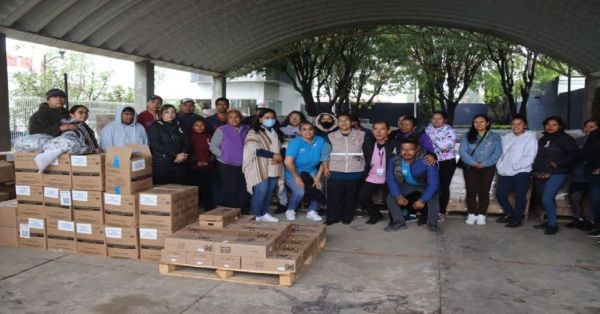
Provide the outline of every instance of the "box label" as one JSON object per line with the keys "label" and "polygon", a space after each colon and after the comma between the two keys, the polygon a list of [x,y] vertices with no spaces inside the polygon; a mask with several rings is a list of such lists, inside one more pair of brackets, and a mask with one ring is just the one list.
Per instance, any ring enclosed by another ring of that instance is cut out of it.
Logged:
{"label": "box label", "polygon": [[37,229],[44,229],[44,219],[29,218],[28,221],[28,225],[30,228]]}
{"label": "box label", "polygon": [[88,200],[88,192],[86,191],[81,191],[73,190],[72,193],[72,200],[75,201],[87,202]]}
{"label": "box label", "polygon": [[158,195],[154,194],[140,194],[140,205],[153,206],[157,206],[158,200]]}
{"label": "box label", "polygon": [[117,227],[105,227],[105,237],[110,238],[121,239],[122,237],[122,229]]}
{"label": "box label", "polygon": [[59,164],[59,158],[58,158],[54,160],[50,165],[58,166]]}
{"label": "box label", "polygon": [[20,237],[23,238],[30,238],[30,234],[29,225],[27,224],[20,224],[19,233]]}
{"label": "box label", "polygon": [[69,206],[72,204],[71,201],[71,195],[70,191],[60,191],[60,202],[61,206]]}
{"label": "box label", "polygon": [[71,165],[77,167],[87,167],[87,157],[85,156],[71,156]]}
{"label": "box label", "polygon": [[58,222],[58,230],[70,232],[74,232],[75,228],[74,222],[70,221],[66,221],[60,220]]}
{"label": "box label", "polygon": [[145,160],[143,159],[139,160],[137,160],[133,161],[131,166],[131,170],[135,172],[136,171],[144,170],[146,168],[145,165]]}
{"label": "box label", "polygon": [[104,196],[104,200],[105,204],[120,206],[121,204],[121,195],[117,194],[113,194],[105,193]]}
{"label": "box label", "polygon": [[31,196],[31,190],[30,186],[18,185],[15,186],[16,191],[16,195],[23,196]]}
{"label": "box label", "polygon": [[77,233],[86,234],[92,234],[92,225],[87,223],[76,223]]}
{"label": "box label", "polygon": [[57,188],[48,187],[44,187],[44,197],[53,198],[59,199],[59,189]]}
{"label": "box label", "polygon": [[152,240],[157,240],[158,236],[157,231],[157,229],[149,228],[141,228],[139,229],[140,233],[140,237],[141,239]]}

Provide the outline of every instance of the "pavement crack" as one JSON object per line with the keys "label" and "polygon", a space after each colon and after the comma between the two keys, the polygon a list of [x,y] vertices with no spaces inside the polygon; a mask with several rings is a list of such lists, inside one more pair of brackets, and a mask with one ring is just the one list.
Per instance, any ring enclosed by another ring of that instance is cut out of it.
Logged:
{"label": "pavement crack", "polygon": [[201,295],[192,303],[188,306],[182,311],[178,314],[183,314],[193,307],[196,303],[197,303],[207,295],[212,292],[215,288],[221,285],[221,283],[220,282],[216,284],[205,293]]}
{"label": "pavement crack", "polygon": [[14,277],[18,275],[26,272],[36,268],[44,265],[58,260],[68,255],[63,255],[52,259],[47,260],[43,262],[30,267],[13,274],[0,278],[0,282]]}

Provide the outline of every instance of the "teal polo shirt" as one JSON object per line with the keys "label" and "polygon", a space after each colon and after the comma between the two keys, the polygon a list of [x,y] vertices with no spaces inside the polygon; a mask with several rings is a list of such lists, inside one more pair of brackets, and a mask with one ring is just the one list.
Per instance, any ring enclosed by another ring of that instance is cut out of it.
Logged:
{"label": "teal polo shirt", "polygon": [[[329,160],[329,154],[326,153],[328,144],[321,136],[315,136],[312,143],[308,143],[305,139],[300,136],[296,136],[288,145],[286,152],[286,157],[290,157],[294,158],[294,163],[297,173],[306,172],[314,176],[316,175],[320,162]],[[286,169],[285,174],[287,178],[292,178],[292,174]]]}

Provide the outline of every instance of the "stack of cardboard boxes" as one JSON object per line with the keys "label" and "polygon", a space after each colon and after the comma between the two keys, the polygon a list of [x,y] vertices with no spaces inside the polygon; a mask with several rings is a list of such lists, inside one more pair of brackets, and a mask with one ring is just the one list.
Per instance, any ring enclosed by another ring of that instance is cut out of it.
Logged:
{"label": "stack of cardboard boxes", "polygon": [[162,253],[161,262],[165,264],[246,271],[251,272],[274,273],[295,273],[299,268],[312,254],[325,237],[325,226],[321,224],[293,224],[284,222],[274,223],[264,223],[253,221],[246,216],[240,216],[240,209],[224,208],[218,208],[212,211],[200,215],[199,221],[189,225],[165,239],[165,247]]}
{"label": "stack of cardboard boxes", "polygon": [[15,197],[15,175],[14,162],[6,160],[9,155],[0,155],[0,201],[4,201],[16,198]]}
{"label": "stack of cardboard boxes", "polygon": [[17,200],[10,200],[8,201],[0,202],[0,247],[18,247],[18,239],[17,216]]}

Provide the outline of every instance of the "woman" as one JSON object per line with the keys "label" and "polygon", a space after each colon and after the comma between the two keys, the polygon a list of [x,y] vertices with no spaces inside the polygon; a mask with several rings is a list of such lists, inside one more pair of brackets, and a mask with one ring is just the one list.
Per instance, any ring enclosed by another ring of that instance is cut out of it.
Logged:
{"label": "woman", "polygon": [[600,237],[600,128],[590,133],[588,138],[583,148],[583,153],[586,164],[585,170],[590,176],[590,187],[589,192],[592,211],[594,215],[596,229],[589,234],[592,237]]}
{"label": "woman", "polygon": [[219,188],[223,197],[220,205],[229,207],[240,208],[246,213],[248,209],[248,196],[246,190],[246,186],[242,171],[243,147],[245,139],[249,130],[249,126],[241,124],[242,119],[242,115],[240,111],[234,109],[227,111],[227,124],[220,126],[213,135],[210,146],[211,152],[216,156],[218,163],[217,168]]}
{"label": "woman", "polygon": [[209,148],[211,138],[204,119],[198,118],[192,122],[191,126],[189,154],[188,158],[189,162],[188,184],[199,187],[198,196],[205,211],[212,210],[214,207],[212,191],[214,188],[213,184],[215,175],[215,166],[213,158]]}
{"label": "woman", "polygon": [[246,187],[251,196],[251,213],[256,216],[256,221],[275,222],[280,221],[268,213],[269,206],[271,202],[271,198],[279,177],[283,175],[283,160],[281,155],[281,151],[283,140],[283,136],[276,122],[276,114],[274,110],[266,108],[259,112],[252,124],[252,127],[246,138],[243,153],[243,171],[246,181]]}
{"label": "woman", "polygon": [[363,131],[353,128],[350,115],[346,114],[340,114],[338,118],[339,129],[329,134],[328,136],[331,147],[327,185],[327,206],[326,223],[330,225],[341,221],[345,224],[349,224],[353,219],[355,208],[355,199],[357,194],[359,183],[365,167],[365,160],[362,146],[366,135]]}
{"label": "woman", "polygon": [[[300,111],[291,111],[288,115],[283,122],[280,130],[283,134],[284,138],[283,148],[284,150],[282,155],[285,155],[285,150],[289,142],[298,136],[299,132],[299,128],[300,124],[307,121],[306,116]],[[278,194],[278,207],[275,213],[278,214],[283,213],[287,210],[288,198],[287,191],[285,187],[285,181],[284,177],[280,177],[277,184]]]}
{"label": "woman", "polygon": [[169,104],[165,104],[159,108],[159,120],[154,121],[148,129],[149,144],[152,154],[153,184],[167,184],[171,183],[180,184],[185,184],[187,172],[186,161],[188,157],[189,139],[184,133],[179,123],[176,119],[176,110],[174,106]]}
{"label": "woman", "polygon": [[491,123],[488,117],[482,114],[479,114],[474,117],[469,131],[463,138],[460,145],[459,152],[461,160],[464,164],[463,169],[467,193],[466,198],[468,212],[468,216],[465,222],[470,225],[486,225],[486,215],[489,203],[489,198],[490,188],[496,171],[495,164],[500,157],[502,152],[501,138],[497,133],[490,131]]}
{"label": "woman", "polygon": [[556,221],[556,205],[555,198],[559,190],[567,181],[569,172],[578,158],[578,148],[574,139],[564,131],[565,124],[561,118],[557,116],[552,116],[545,119],[543,123],[545,132],[542,137],[538,142],[538,152],[533,165],[533,178],[535,179],[536,189],[541,195],[541,202],[547,217],[547,221],[533,227],[537,229],[544,229],[546,235],[553,235],[557,233],[558,229]]}
{"label": "woman", "polygon": [[78,137],[84,141],[88,148],[88,152],[93,153],[99,153],[103,151],[100,148],[94,132],[86,123],[89,116],[89,110],[86,106],[80,105],[74,105],[69,109],[70,117],[69,123],[78,126],[74,131],[78,136]]}
{"label": "woman", "polygon": [[[498,201],[502,207],[504,215],[495,221],[499,223],[506,223],[506,227],[515,228],[521,226],[524,212],[527,202],[527,194],[529,189],[532,166],[537,152],[537,138],[535,132],[527,131],[527,121],[525,117],[517,115],[511,119],[512,132],[506,134],[501,138],[502,146],[502,154],[496,165],[498,174],[496,192],[496,196]],[[508,196],[510,192],[515,192],[515,208],[510,204]]]}
{"label": "woman", "polygon": [[[590,187],[590,174],[585,172],[585,160],[581,160],[574,167],[571,172],[571,182],[569,186],[569,192],[568,197],[573,216],[573,221],[567,224],[566,227],[571,228],[575,228],[583,230],[589,230],[593,225],[583,217],[583,199],[588,196],[588,191]],[[599,128],[599,121],[595,119],[591,119],[584,122],[583,131],[585,135],[576,138],[576,142],[580,150],[582,149],[589,136],[589,134]]]}
{"label": "woman", "polygon": [[[286,213],[286,219],[292,221],[296,219],[296,211],[307,190],[311,190],[308,210],[306,218],[313,221],[322,221],[322,218],[316,212],[318,204],[316,197],[319,193],[317,189],[320,185],[324,167],[324,163],[328,160],[328,155],[323,154],[329,144],[321,136],[315,136],[315,130],[312,124],[305,122],[300,125],[300,136],[291,141],[288,146],[284,163],[286,168],[285,175],[286,186],[291,189],[291,195]],[[310,183],[310,186],[304,183]]]}
{"label": "woman", "polygon": [[440,189],[439,192],[440,220],[446,212],[450,197],[450,185],[456,169],[456,163],[454,146],[456,141],[456,135],[455,131],[451,126],[447,124],[447,114],[442,111],[437,111],[432,114],[431,122],[425,131],[427,135],[431,140],[433,145],[434,151],[437,157],[439,170]]}
{"label": "woman", "polygon": [[336,131],[338,127],[337,118],[333,114],[329,113],[321,113],[316,117],[314,121],[315,121],[314,126],[316,127],[315,131],[315,135],[323,137],[326,140],[328,140],[327,135],[332,132]]}

